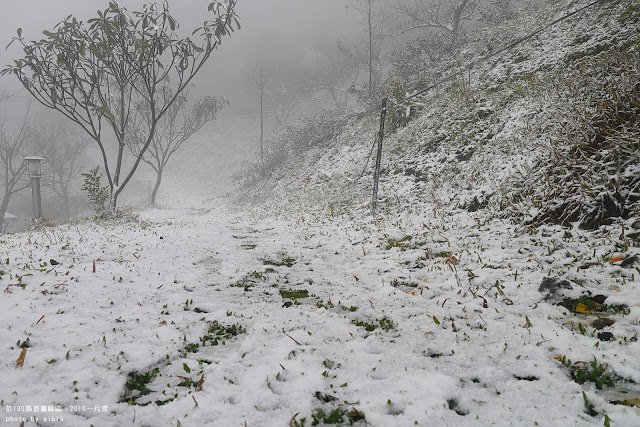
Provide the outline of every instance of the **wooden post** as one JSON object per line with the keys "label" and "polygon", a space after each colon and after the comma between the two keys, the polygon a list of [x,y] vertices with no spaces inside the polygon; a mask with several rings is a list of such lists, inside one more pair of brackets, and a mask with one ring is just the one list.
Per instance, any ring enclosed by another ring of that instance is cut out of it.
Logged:
{"label": "wooden post", "polygon": [[376,160],[374,172],[374,181],[372,199],[372,214],[375,215],[377,207],[378,188],[379,184],[381,164],[382,153],[384,134],[384,126],[386,117],[387,109],[387,98],[382,99],[382,107],[380,119],[380,128],[377,137],[378,144],[377,149]]}

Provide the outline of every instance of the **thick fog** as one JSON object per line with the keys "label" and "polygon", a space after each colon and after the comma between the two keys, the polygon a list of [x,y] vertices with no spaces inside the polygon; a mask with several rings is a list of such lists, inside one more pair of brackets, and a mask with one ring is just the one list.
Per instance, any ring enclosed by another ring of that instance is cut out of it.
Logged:
{"label": "thick fog", "polygon": [[[199,97],[207,95],[222,96],[231,102],[213,123],[206,125],[169,165],[162,191],[166,194],[203,196],[228,191],[230,173],[247,156],[255,155],[259,142],[259,129],[256,74],[261,67],[270,77],[270,84],[277,87],[286,81],[294,84],[303,78],[302,74],[335,53],[337,39],[349,41],[359,38],[356,17],[346,9],[344,0],[240,0],[237,7],[242,28],[225,40],[196,78],[193,94]],[[4,49],[14,36],[18,27],[23,28],[23,36],[29,40],[40,38],[42,31],[51,28],[70,13],[84,21],[96,15],[96,10],[105,8],[108,2],[99,0],[83,1],[62,0],[53,2],[42,0],[28,0],[19,2],[5,2],[0,18],[0,37],[3,47],[0,51],[0,63],[4,67],[22,54],[17,44]],[[181,34],[187,35],[205,18],[208,0],[192,1],[170,1],[171,12],[179,21]],[[18,122],[29,98],[13,75],[0,78],[0,91],[18,95],[2,107],[9,121]],[[73,126],[57,112],[47,111],[33,102],[32,115],[40,120],[66,126]],[[148,186],[153,173],[142,167],[128,191]],[[131,9],[139,8],[145,2],[140,0],[126,0],[118,3]],[[266,133],[270,132],[273,124],[267,120]],[[94,147],[88,140],[89,154]]]}

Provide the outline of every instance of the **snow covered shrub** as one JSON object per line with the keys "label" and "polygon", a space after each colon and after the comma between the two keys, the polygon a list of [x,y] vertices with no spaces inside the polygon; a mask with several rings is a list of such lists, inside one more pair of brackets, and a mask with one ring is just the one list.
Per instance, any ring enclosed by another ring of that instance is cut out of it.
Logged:
{"label": "snow covered shrub", "polygon": [[534,166],[516,182],[514,199],[532,202],[539,210],[532,222],[536,224],[551,223],[568,226],[577,221],[583,229],[594,229],[611,222],[614,217],[629,218],[640,214],[640,57],[637,43],[634,47],[600,55],[597,59],[585,60],[577,70],[577,74],[567,76],[558,92],[556,116],[560,118],[559,123],[553,125],[547,153],[539,158]]}
{"label": "snow covered shrub", "polygon": [[499,24],[505,21],[511,20],[517,17],[518,13],[517,10],[516,1],[512,0],[487,0],[486,4],[479,10],[480,18],[483,22],[494,24]]}
{"label": "snow covered shrub", "polygon": [[349,115],[342,111],[330,110],[323,110],[313,116],[282,128],[267,140],[265,156],[263,165],[259,159],[246,165],[240,173],[236,174],[236,178],[245,185],[251,185],[264,179],[286,162],[296,157],[302,157],[303,153],[313,147],[326,145],[334,141],[348,123]]}
{"label": "snow covered shrub", "polygon": [[399,102],[411,94],[406,84],[398,80],[394,80],[387,88],[388,103],[387,114],[386,127],[389,131],[393,131],[399,128],[404,127],[414,118],[418,109],[423,106],[413,100],[402,103]]}
{"label": "snow covered shrub", "polygon": [[417,80],[426,84],[430,83],[442,77],[443,70],[438,67],[445,61],[454,58],[461,48],[465,46],[468,42],[468,37],[461,33],[457,38],[452,38],[449,34],[443,33],[432,33],[417,38],[408,42],[404,46],[392,50],[391,55],[390,62],[395,74],[408,81],[412,81]]}
{"label": "snow covered shrub", "polygon": [[108,215],[110,206],[110,195],[109,186],[103,185],[101,180],[102,176],[99,172],[99,167],[97,166],[89,171],[81,174],[83,178],[83,183],[82,190],[87,192],[89,203],[97,218],[102,218]]}

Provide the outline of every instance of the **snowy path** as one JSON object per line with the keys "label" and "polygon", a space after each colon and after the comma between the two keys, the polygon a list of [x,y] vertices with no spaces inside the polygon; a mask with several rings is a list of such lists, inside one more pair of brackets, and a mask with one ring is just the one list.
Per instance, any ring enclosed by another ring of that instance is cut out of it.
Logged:
{"label": "snowy path", "polygon": [[[580,271],[575,266],[608,256],[614,238],[588,239],[577,230],[569,238],[561,232],[535,236],[516,234],[515,229],[497,223],[479,224],[466,217],[448,219],[446,223],[420,221],[392,224],[357,221],[342,225],[337,221],[324,226],[253,220],[221,208],[146,211],[147,223],[107,226],[69,225],[51,231],[9,236],[0,241],[1,278],[0,313],[2,322],[0,391],[5,418],[38,416],[40,421],[25,425],[274,426],[313,424],[312,414],[341,416],[346,424],[362,415],[375,426],[444,425],[602,425],[603,408],[618,425],[638,425],[639,409],[608,403],[611,399],[590,384],[578,385],[555,356],[588,361],[595,356],[624,378],[640,382],[638,327],[640,316],[638,272],[602,262]],[[582,280],[586,290],[599,281],[609,304],[627,303],[630,313],[614,315],[613,342],[598,341],[589,317],[543,301],[537,287],[546,275]],[[586,414],[582,390],[601,413],[593,417]],[[24,368],[15,368],[21,345],[28,338]],[[62,412],[34,412],[35,405],[60,405]],[[31,412],[5,412],[14,406],[32,406]],[[51,416],[63,417],[62,423],[41,420]],[[583,335],[576,324],[587,325]]]}

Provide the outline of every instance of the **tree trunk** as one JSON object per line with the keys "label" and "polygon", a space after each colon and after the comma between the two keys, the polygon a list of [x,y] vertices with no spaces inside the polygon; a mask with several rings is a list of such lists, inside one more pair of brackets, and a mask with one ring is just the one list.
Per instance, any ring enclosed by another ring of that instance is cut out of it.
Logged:
{"label": "tree trunk", "polygon": [[452,18],[451,26],[452,30],[452,38],[454,42],[457,42],[458,37],[459,33],[462,16],[470,0],[463,0],[454,8]]}
{"label": "tree trunk", "polygon": [[156,198],[162,179],[163,169],[159,168],[157,172],[157,175],[156,182],[151,194],[151,202],[152,206],[156,206]]}
{"label": "tree trunk", "polygon": [[373,45],[372,22],[372,0],[368,0],[368,20],[369,42],[369,95],[371,96],[373,92],[373,87],[372,83],[373,77]]}
{"label": "tree trunk", "polygon": [[63,203],[62,213],[64,217],[67,221],[71,219],[71,206],[70,197],[66,191],[64,191],[61,198]]}
{"label": "tree trunk", "polygon": [[4,195],[0,204],[0,234],[3,233],[4,229],[4,216],[7,210],[10,199],[11,193],[10,191],[6,191]]}

